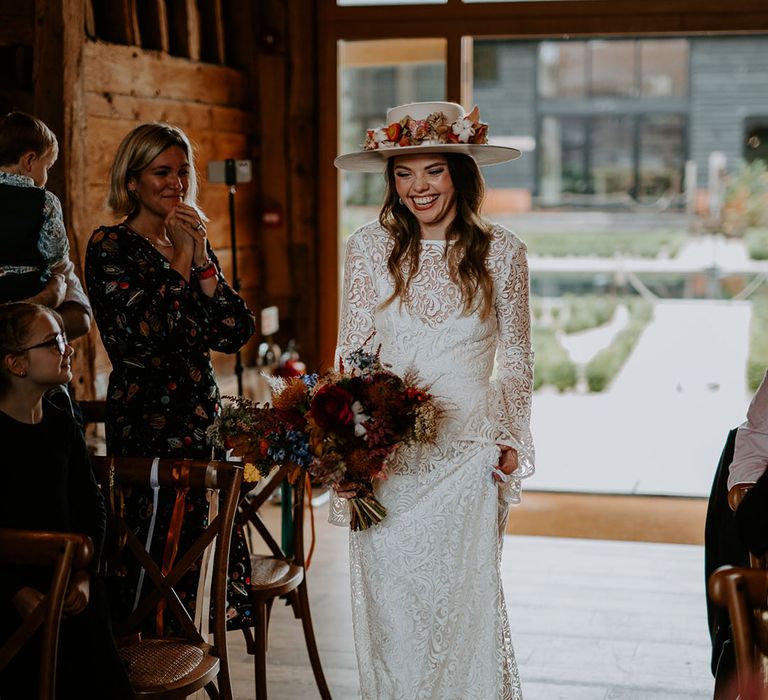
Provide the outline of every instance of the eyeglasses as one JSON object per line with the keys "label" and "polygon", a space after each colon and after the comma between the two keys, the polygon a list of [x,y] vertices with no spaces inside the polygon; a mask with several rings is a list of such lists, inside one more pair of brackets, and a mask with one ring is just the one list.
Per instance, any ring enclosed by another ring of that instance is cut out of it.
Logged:
{"label": "eyeglasses", "polygon": [[62,332],[57,334],[52,338],[48,340],[19,350],[19,352],[24,352],[33,349],[46,347],[55,348],[58,350],[59,354],[63,356],[66,352],[67,346],[67,338],[66,334]]}

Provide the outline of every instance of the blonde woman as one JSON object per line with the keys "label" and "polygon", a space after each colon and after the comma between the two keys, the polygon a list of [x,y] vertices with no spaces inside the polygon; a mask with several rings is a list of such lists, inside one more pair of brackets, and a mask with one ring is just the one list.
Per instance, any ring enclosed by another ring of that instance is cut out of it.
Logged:
{"label": "blonde woman", "polygon": [[[220,396],[210,356],[211,350],[234,353],[255,333],[255,320],[244,302],[225,280],[206,236],[206,219],[196,202],[197,188],[193,151],[183,130],[167,124],[149,123],[138,126],[120,143],[110,174],[109,204],[116,215],[126,217],[120,225],[99,227],[91,236],[86,255],[86,281],[99,331],[112,365],[106,401],[106,436],[108,453],[123,456],[161,456],[209,458],[212,450],[205,432],[219,411]],[[164,555],[163,541],[174,534],[168,532],[172,503],[160,501],[155,511],[151,490],[135,493],[129,506],[144,537],[149,529],[157,533],[152,544],[152,554],[160,562]],[[229,607],[233,627],[248,623],[247,595],[240,581],[251,573],[243,537],[235,536],[232,543]],[[189,491],[181,538],[203,526],[207,511],[203,493]],[[193,612],[195,608],[197,581],[188,574],[184,603]],[[124,604],[130,608],[135,601],[136,578],[128,576]],[[149,527],[155,513],[155,527]]]}

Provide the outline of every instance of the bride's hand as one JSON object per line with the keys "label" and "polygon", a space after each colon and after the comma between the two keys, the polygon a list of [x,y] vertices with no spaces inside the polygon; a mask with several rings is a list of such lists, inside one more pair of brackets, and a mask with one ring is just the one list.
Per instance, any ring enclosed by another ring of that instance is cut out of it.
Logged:
{"label": "bride's hand", "polygon": [[[506,476],[510,475],[518,468],[519,464],[518,454],[516,449],[508,446],[500,446],[501,453],[500,454],[497,470],[501,472]],[[497,482],[504,481],[495,469],[492,475]]]}
{"label": "bride's hand", "polygon": [[353,482],[341,482],[333,486],[337,497],[345,499],[351,499],[357,496],[359,485]]}

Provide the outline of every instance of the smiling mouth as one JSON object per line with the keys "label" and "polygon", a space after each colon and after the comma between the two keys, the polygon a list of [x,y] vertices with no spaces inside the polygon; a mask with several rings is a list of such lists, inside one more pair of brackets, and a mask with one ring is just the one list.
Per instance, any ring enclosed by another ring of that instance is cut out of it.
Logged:
{"label": "smiling mouth", "polygon": [[412,197],[412,200],[417,207],[428,207],[438,198],[438,194],[426,197]]}

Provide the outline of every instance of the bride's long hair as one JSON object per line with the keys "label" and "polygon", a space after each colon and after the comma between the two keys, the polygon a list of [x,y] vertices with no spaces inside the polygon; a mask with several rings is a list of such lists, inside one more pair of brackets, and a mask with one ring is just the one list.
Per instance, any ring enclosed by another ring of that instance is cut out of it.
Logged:
{"label": "bride's long hair", "polygon": [[[491,239],[491,226],[481,218],[479,211],[485,194],[484,180],[474,159],[466,154],[444,153],[456,195],[456,216],[446,229],[446,240],[454,245],[446,244],[445,253],[452,279],[460,287],[463,304],[462,314],[466,315],[477,309],[484,320],[490,315],[493,303],[493,282],[486,265]],[[397,299],[403,300],[407,297],[410,284],[419,267],[421,235],[419,222],[406,206],[400,203],[395,184],[395,157],[387,161],[385,198],[379,214],[379,223],[391,236],[394,243],[386,264],[394,282],[394,290],[391,296],[382,305],[387,306]]]}

